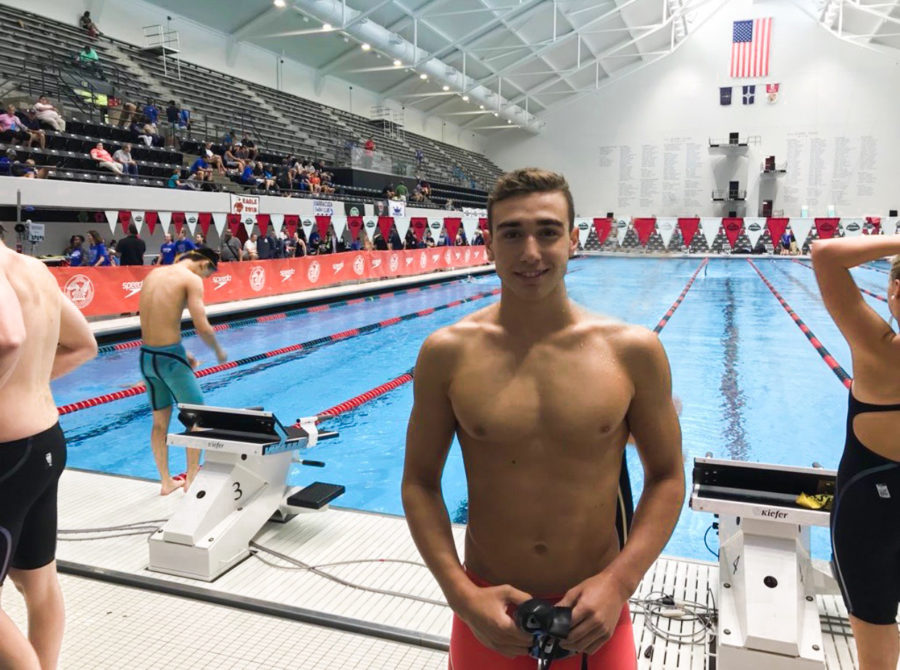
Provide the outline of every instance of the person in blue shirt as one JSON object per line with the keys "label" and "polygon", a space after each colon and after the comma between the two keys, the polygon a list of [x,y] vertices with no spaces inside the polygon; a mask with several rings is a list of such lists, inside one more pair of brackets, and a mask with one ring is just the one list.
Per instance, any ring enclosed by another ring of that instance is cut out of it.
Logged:
{"label": "person in blue shirt", "polygon": [[199,156],[194,162],[191,166],[190,170],[191,174],[199,172],[204,173],[211,172],[210,166],[203,156]]}
{"label": "person in blue shirt", "polygon": [[111,262],[109,253],[103,239],[96,230],[91,230],[87,232],[91,242],[90,249],[90,259],[89,264],[94,267],[99,266],[110,266]]}
{"label": "person in blue shirt", "polygon": [[75,267],[79,267],[85,264],[83,244],[85,240],[84,236],[80,235],[73,235],[70,241],[70,248],[67,254],[70,266]]}
{"label": "person in blue shirt", "polygon": [[147,103],[144,109],[144,114],[151,123],[156,124],[158,123],[159,114],[159,110],[152,101],[148,99]]}
{"label": "person in blue shirt", "polygon": [[197,249],[197,246],[194,241],[187,237],[187,232],[186,227],[182,227],[180,232],[178,233],[178,237],[175,243],[175,252],[177,257],[188,251],[192,251]]}
{"label": "person in blue shirt", "polygon": [[160,255],[157,262],[161,265],[169,265],[174,263],[176,252],[176,246],[172,239],[172,235],[166,232],[164,242],[160,248]]}

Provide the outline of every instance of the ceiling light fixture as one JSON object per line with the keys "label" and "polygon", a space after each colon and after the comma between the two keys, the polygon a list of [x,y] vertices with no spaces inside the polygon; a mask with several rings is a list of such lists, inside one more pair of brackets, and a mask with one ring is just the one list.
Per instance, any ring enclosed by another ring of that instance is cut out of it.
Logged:
{"label": "ceiling light fixture", "polygon": [[396,59],[393,61],[393,65],[396,67],[401,67],[402,65],[402,61],[398,59]]}
{"label": "ceiling light fixture", "polygon": [[486,109],[485,108],[483,104],[478,107],[482,110]]}
{"label": "ceiling light fixture", "polygon": [[449,87],[448,85],[444,85],[442,88],[443,91],[449,91]]}
{"label": "ceiling light fixture", "polygon": [[428,75],[425,73],[421,73],[418,77],[422,80],[426,80],[428,79]]}
{"label": "ceiling light fixture", "polygon": [[273,0],[274,7],[283,8],[287,5],[286,4],[285,0]]}
{"label": "ceiling light fixture", "polygon": [[462,99],[464,102],[468,102],[469,101],[469,97],[468,95],[464,95],[463,94]]}
{"label": "ceiling light fixture", "polygon": [[361,49],[364,51],[368,51],[371,49],[371,45],[367,43],[362,43],[361,45]]}
{"label": "ceiling light fixture", "polygon": [[323,23],[322,28],[323,31],[331,31],[332,29],[332,25],[329,23]]}

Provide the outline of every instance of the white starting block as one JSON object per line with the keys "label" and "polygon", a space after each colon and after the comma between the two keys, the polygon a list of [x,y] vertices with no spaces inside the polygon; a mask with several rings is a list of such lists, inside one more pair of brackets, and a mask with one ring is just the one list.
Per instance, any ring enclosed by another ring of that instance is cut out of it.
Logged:
{"label": "white starting block", "polygon": [[321,466],[319,462],[294,460],[294,453],[302,447],[314,446],[318,440],[336,436],[335,432],[318,432],[314,417],[301,422],[301,427],[285,427],[272,413],[254,409],[237,409],[185,404],[179,404],[179,418],[188,428],[186,432],[167,435],[168,445],[201,449],[206,452],[203,466],[171,518],[149,539],[149,570],[207,581],[212,581],[249,555],[249,542],[273,515],[282,519],[310,509],[321,509],[345,491],[343,486],[317,482],[303,489],[287,487],[286,482],[292,461]]}
{"label": "white starting block", "polygon": [[810,526],[829,526],[829,511],[801,508],[795,501],[799,494],[834,494],[836,472],[817,468],[793,467],[695,457],[690,505],[693,510],[711,512],[719,516],[719,591],[718,596],[717,667],[728,670],[825,670],[825,658],[816,595],[839,592],[828,563],[814,566],[810,556]]}

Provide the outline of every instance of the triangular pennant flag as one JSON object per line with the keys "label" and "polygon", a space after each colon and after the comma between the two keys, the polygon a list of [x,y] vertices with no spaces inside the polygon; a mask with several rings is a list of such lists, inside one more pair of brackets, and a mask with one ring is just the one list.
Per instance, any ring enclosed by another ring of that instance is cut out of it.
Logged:
{"label": "triangular pennant flag", "polygon": [[441,232],[444,226],[444,218],[433,218],[429,217],[428,222],[428,228],[430,231],[432,240],[436,243],[439,241]]}
{"label": "triangular pennant flag", "polygon": [[399,236],[401,240],[405,240],[408,231],[410,227],[410,217],[394,217],[394,223],[397,230]]}
{"label": "triangular pennant flag", "polygon": [[270,221],[270,214],[256,214],[256,222],[258,226],[261,237],[265,237],[267,232]]}
{"label": "triangular pennant flag", "polygon": [[864,233],[873,234],[882,234],[881,229],[881,217],[866,217],[864,231]]}
{"label": "triangular pennant flag", "polygon": [[749,218],[744,218],[745,232],[750,243],[751,249],[756,246],[765,229],[766,218],[751,217]]}
{"label": "triangular pennant flag", "polygon": [[584,248],[590,233],[591,227],[591,223],[589,219],[585,218],[575,218],[574,225],[578,232],[579,243],[582,248]]}
{"label": "triangular pennant flag", "polygon": [[451,246],[455,245],[456,237],[462,222],[461,218],[453,217],[444,218],[444,223],[448,239]]}
{"label": "triangular pennant flag", "polygon": [[147,225],[150,235],[153,235],[155,228],[159,221],[157,212],[153,211],[146,211],[144,217],[145,221]]}
{"label": "triangular pennant flag", "polygon": [[175,232],[177,236],[181,231],[184,225],[185,218],[185,214],[182,212],[172,212],[171,217]]}
{"label": "triangular pennant flag", "polygon": [[798,218],[792,218],[790,220],[790,226],[796,241],[798,249],[802,252],[805,243],[813,224],[813,219],[804,217]]}
{"label": "triangular pennant flag", "polygon": [[228,221],[228,213],[224,212],[212,212],[213,225],[217,233],[220,237],[222,236],[226,225]]}
{"label": "triangular pennant flag", "polygon": [[713,243],[717,236],[721,225],[721,218],[717,217],[701,217],[699,222],[701,231],[707,243],[707,248],[712,249]]}
{"label": "triangular pennant flag", "polygon": [[370,241],[374,241],[375,236],[377,231],[377,219],[373,216],[363,217],[363,229],[365,233],[368,237]]}
{"label": "triangular pennant flag", "polygon": [[207,212],[202,212],[198,214],[198,224],[203,235],[204,239],[208,236],[208,232],[212,221],[211,213]]}
{"label": "triangular pennant flag", "polygon": [[815,218],[815,225],[818,236],[821,239],[830,239],[836,234],[840,220],[839,218]]}
{"label": "triangular pennant flag", "polygon": [[292,239],[297,228],[299,224],[299,215],[284,215],[284,225],[286,233],[288,238]]}
{"label": "triangular pennant flag", "polygon": [[611,231],[612,225],[612,218],[593,218],[593,224],[598,241],[601,246],[605,243]]}
{"label": "triangular pennant flag", "polygon": [[487,217],[479,217],[478,221],[478,225],[479,229],[483,230],[487,230],[489,226]]}
{"label": "triangular pennant flag", "polygon": [[331,217],[328,215],[316,215],[315,218],[316,225],[320,238],[324,240],[326,238],[328,230],[331,224]]}
{"label": "triangular pennant flag", "polygon": [[468,217],[463,217],[462,221],[462,225],[467,241],[471,245],[478,227],[478,218],[470,216]]}
{"label": "triangular pennant flag", "polygon": [[840,222],[844,235],[849,237],[852,236],[856,236],[862,234],[865,223],[864,219],[860,218],[841,218]]}
{"label": "triangular pennant flag", "polygon": [[656,222],[656,218],[635,218],[632,223],[638,236],[639,241],[642,246],[646,246],[647,243],[655,228]]}
{"label": "triangular pennant flag", "polygon": [[195,232],[198,222],[198,212],[184,212],[184,218],[190,235],[193,236]]}
{"label": "triangular pennant flag", "polygon": [[390,234],[393,223],[393,218],[389,216],[379,216],[377,220],[378,229],[383,239],[386,241],[390,238]]}
{"label": "triangular pennant flag", "polygon": [[347,225],[351,231],[352,241],[358,241],[360,232],[363,228],[363,220],[361,216],[349,216],[347,219]]}
{"label": "triangular pennant flag", "polygon": [[129,234],[129,227],[131,223],[131,211],[127,210],[119,210],[119,221],[122,227],[122,232],[123,236]]}
{"label": "triangular pennant flag", "polygon": [[331,223],[334,228],[335,235],[336,239],[341,240],[343,237],[345,230],[347,226],[347,221],[348,217],[342,215],[338,216],[332,215],[331,218]]}
{"label": "triangular pennant flag", "polygon": [[241,223],[241,218],[239,214],[235,213],[229,213],[226,217],[226,222],[229,229],[233,236],[237,236]]}
{"label": "triangular pennant flag", "polygon": [[695,217],[690,217],[686,218],[678,218],[678,226],[681,232],[683,243],[686,248],[689,248],[698,229],[700,219]]}
{"label": "triangular pennant flag", "polygon": [[130,218],[132,224],[133,222],[137,229],[138,235],[140,235],[142,231],[145,222],[146,216],[144,211],[132,211]]}
{"label": "triangular pennant flag", "polygon": [[256,225],[255,217],[251,216],[246,216],[241,219],[241,223],[243,224],[247,238],[249,239],[253,233]]}
{"label": "triangular pennant flag", "polygon": [[423,240],[425,232],[428,226],[428,222],[426,218],[422,217],[413,217],[410,219],[411,225],[416,239],[419,243]]}
{"label": "triangular pennant flag", "polygon": [[727,217],[722,220],[722,224],[724,228],[725,234],[731,248],[733,249],[738,238],[742,231],[743,225],[743,219],[735,217]]}
{"label": "triangular pennant flag", "polygon": [[161,228],[163,233],[168,233],[170,228],[171,218],[172,213],[167,211],[158,211],[157,213],[159,224]]}
{"label": "triangular pennant flag", "polygon": [[785,233],[789,220],[788,218],[775,218],[769,217],[766,222],[766,228],[768,229],[772,243],[776,246],[780,245],[781,238]]}
{"label": "triangular pennant flag", "polygon": [[624,217],[618,219],[616,223],[616,236],[618,245],[621,246],[623,243],[627,233],[629,223],[629,219]]}
{"label": "triangular pennant flag", "polygon": [[285,214],[270,214],[270,222],[276,234],[282,230],[284,219]]}
{"label": "triangular pennant flag", "polygon": [[896,217],[883,217],[881,220],[881,230],[882,234],[887,235],[894,235],[898,233],[897,226],[899,220],[900,222],[900,218]]}
{"label": "triangular pennant flag", "polygon": [[676,228],[677,222],[677,218],[670,218],[657,218],[657,229],[663,242],[663,248],[667,249]]}
{"label": "triangular pennant flag", "polygon": [[116,233],[116,229],[119,218],[119,210],[106,210],[105,212],[106,218],[112,234],[115,235]]}
{"label": "triangular pennant flag", "polygon": [[308,217],[306,217],[301,220],[301,224],[306,240],[309,241],[311,236],[312,231],[314,226],[314,220]]}

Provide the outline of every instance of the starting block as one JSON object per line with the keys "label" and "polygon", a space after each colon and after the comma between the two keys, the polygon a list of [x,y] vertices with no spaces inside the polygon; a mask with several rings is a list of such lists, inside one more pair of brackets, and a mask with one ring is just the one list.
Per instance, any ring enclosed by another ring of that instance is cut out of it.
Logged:
{"label": "starting block", "polygon": [[301,461],[293,458],[299,449],[316,445],[318,440],[337,436],[337,432],[322,432],[317,429],[315,417],[302,420],[300,427],[284,426],[272,413],[256,409],[237,409],[179,403],[179,418],[188,430],[167,435],[168,445],[206,450],[203,466],[171,518],[149,540],[149,570],[211,582],[249,555],[249,543],[269,519],[284,521],[298,513],[321,509],[345,491],[344,486],[315,482],[304,489],[288,487],[286,483],[291,464],[295,462],[323,466],[320,462]]}
{"label": "starting block", "polygon": [[717,649],[717,666],[729,670],[825,670],[825,658],[816,595],[840,593],[828,563],[810,559],[810,526],[829,526],[829,511],[803,508],[794,502],[800,494],[834,494],[836,473],[825,469],[762,464],[695,457],[690,508],[713,513],[719,517],[719,573]]}

